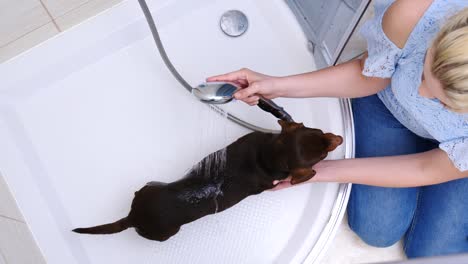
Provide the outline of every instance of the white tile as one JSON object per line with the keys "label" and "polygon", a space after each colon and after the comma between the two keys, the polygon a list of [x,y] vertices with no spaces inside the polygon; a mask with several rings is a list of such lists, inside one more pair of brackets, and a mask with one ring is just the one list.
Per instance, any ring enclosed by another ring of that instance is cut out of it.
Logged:
{"label": "white tile", "polygon": [[123,1],[121,0],[86,0],[88,1],[74,0],[70,1],[66,0],[43,0],[47,7],[59,26],[60,30],[65,30],[115,5]]}
{"label": "white tile", "polygon": [[25,224],[17,221],[0,218],[0,250],[6,263],[23,264],[28,264],[32,263],[37,264],[45,264],[44,259],[39,250],[29,230]]}
{"label": "white tile", "polygon": [[41,0],[44,4],[51,15],[54,19],[64,15],[65,14],[78,7],[90,1],[88,0]]}
{"label": "white tile", "polygon": [[0,173],[0,217],[6,217],[15,219],[24,222],[23,218],[10,191],[3,178]]}
{"label": "white tile", "polygon": [[9,44],[5,46],[0,48],[0,63],[5,61],[33,47],[53,36],[59,32],[56,27],[53,23],[49,23],[40,27],[26,35]]}
{"label": "white tile", "polygon": [[44,25],[51,21],[51,19],[41,4],[39,0],[0,0],[0,48],[28,33]]}
{"label": "white tile", "polygon": [[61,30],[65,30],[89,18],[94,16],[103,11],[123,1],[121,0],[91,0],[86,3],[56,19],[56,22]]}
{"label": "white tile", "polygon": [[371,247],[361,240],[349,227],[346,219],[345,218],[340,226],[337,234],[321,263],[324,264],[346,264],[367,263],[391,261],[406,259],[402,249],[402,245],[401,241],[391,247],[381,248]]}

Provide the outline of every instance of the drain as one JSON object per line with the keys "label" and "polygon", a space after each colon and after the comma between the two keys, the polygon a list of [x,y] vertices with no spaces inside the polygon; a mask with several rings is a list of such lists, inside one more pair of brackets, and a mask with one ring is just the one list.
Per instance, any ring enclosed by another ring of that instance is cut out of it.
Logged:
{"label": "drain", "polygon": [[242,12],[238,10],[231,10],[226,12],[221,16],[220,21],[220,26],[222,31],[227,35],[233,37],[237,37],[245,33],[248,28],[248,20],[246,15]]}

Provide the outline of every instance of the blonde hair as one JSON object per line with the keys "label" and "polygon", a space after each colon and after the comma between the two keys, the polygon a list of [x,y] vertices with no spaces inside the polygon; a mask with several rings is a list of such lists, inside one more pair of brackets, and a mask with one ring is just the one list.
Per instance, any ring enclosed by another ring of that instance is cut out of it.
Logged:
{"label": "blonde hair", "polygon": [[456,111],[468,112],[468,8],[466,8],[455,15],[449,18],[445,25],[441,29],[433,43],[432,47],[434,56],[431,70],[434,75],[441,83],[447,97],[450,101],[448,107]]}

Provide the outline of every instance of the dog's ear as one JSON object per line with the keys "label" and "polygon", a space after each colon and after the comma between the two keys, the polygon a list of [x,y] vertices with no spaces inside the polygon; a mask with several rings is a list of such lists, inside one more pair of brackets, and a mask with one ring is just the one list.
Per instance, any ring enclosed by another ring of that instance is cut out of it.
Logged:
{"label": "dog's ear", "polygon": [[329,145],[327,149],[328,152],[335,150],[338,146],[342,144],[343,140],[344,139],[340,136],[335,135],[331,133],[325,133],[324,136],[327,140],[329,143]]}
{"label": "dog's ear", "polygon": [[278,120],[278,122],[282,129],[281,133],[287,132],[291,132],[299,128],[300,128],[304,127],[303,123],[300,123],[290,122],[282,120]]}
{"label": "dog's ear", "polygon": [[301,183],[307,181],[313,177],[316,173],[316,171],[311,168],[299,168],[291,171],[291,184],[293,185]]}

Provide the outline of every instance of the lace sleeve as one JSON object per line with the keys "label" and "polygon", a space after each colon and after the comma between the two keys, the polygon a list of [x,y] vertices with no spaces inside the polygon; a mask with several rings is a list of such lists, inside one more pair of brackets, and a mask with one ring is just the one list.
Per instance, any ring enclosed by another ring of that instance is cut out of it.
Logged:
{"label": "lace sleeve", "polygon": [[385,12],[393,1],[375,1],[375,14],[374,18],[366,22],[359,31],[367,42],[368,53],[368,57],[365,62],[364,68],[362,74],[369,77],[389,78],[393,75],[397,63],[400,57],[402,52],[385,34],[382,27],[382,20]]}
{"label": "lace sleeve", "polygon": [[451,141],[443,142],[439,145],[440,148],[445,151],[448,155],[448,156],[455,166],[457,168],[461,171],[465,171],[468,170],[468,137],[462,137],[464,138],[459,138]]}

